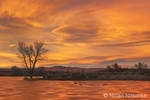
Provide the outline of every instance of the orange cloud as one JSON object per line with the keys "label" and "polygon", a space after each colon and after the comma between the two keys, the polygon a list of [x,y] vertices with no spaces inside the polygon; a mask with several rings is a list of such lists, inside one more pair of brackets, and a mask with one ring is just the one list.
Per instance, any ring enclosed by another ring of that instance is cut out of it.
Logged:
{"label": "orange cloud", "polygon": [[146,0],[119,0],[121,1],[115,0],[23,0],[1,0],[0,3],[0,58],[1,62],[0,66],[7,66],[13,64],[19,65],[19,60],[13,61],[18,58],[15,55],[17,52],[15,48],[15,44],[19,41],[32,42],[36,40],[44,41],[46,43],[45,47],[51,51],[47,55],[48,61],[43,62],[42,65],[49,64],[98,64],[107,61],[117,60],[121,59],[125,60],[128,65],[128,59],[132,58],[136,60],[136,58],[143,58],[147,60],[150,53],[149,48],[150,38],[150,23],[148,19],[150,16],[149,9],[150,11],[150,1]]}

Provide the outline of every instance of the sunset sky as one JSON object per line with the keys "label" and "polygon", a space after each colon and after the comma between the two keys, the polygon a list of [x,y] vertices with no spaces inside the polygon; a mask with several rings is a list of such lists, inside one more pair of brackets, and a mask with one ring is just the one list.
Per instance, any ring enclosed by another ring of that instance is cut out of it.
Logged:
{"label": "sunset sky", "polygon": [[104,64],[108,65],[107,64],[115,62],[126,65],[132,65],[140,61],[148,63],[150,62],[150,0],[0,0],[0,67],[9,67],[14,65],[21,66],[21,61],[16,57],[17,51],[16,47],[17,41],[32,42],[38,40],[46,42],[45,48],[49,49],[46,60],[40,63],[40,66],[48,66],[52,64],[54,65],[58,64],[63,65],[65,64],[75,66],[88,67],[99,67]]}

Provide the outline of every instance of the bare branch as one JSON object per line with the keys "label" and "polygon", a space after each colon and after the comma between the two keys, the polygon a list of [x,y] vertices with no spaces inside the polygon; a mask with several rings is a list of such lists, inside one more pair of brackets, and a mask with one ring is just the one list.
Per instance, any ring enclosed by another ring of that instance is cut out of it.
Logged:
{"label": "bare branch", "polygon": [[35,68],[38,61],[41,60],[42,56],[46,53],[48,52],[48,50],[44,48],[44,44],[43,42],[35,41],[37,42],[33,42],[35,43],[33,44],[28,45],[23,42],[18,42],[18,50],[21,55],[21,58],[23,58],[24,63],[27,69],[30,74],[30,75],[32,79],[32,75],[33,73]]}

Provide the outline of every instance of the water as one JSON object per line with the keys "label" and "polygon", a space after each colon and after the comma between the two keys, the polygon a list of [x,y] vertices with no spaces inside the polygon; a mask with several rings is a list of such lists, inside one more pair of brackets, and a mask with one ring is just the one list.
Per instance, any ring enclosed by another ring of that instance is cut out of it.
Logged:
{"label": "water", "polygon": [[[136,100],[141,100],[145,99],[150,100],[150,82],[146,81],[51,81],[45,80],[31,81],[23,80],[23,77],[0,77],[0,100],[102,100],[107,98],[109,100],[121,100],[121,97],[118,97],[119,99],[116,97],[112,97],[112,95],[121,94],[129,94],[131,95],[136,94]],[[140,95],[146,95],[146,97],[141,97],[137,96],[137,94]],[[128,98],[126,97],[125,96],[123,100],[125,100]],[[104,99],[104,95],[106,96]],[[133,100],[134,98],[130,99]]]}

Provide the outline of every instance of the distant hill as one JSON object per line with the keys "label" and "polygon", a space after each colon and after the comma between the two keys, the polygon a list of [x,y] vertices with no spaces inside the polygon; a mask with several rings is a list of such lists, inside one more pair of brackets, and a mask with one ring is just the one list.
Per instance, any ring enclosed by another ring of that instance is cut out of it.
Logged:
{"label": "distant hill", "polygon": [[59,66],[55,66],[53,67],[49,67],[45,68],[45,71],[58,71],[71,72],[91,72],[104,70],[104,68],[85,68],[75,67],[71,67]]}

